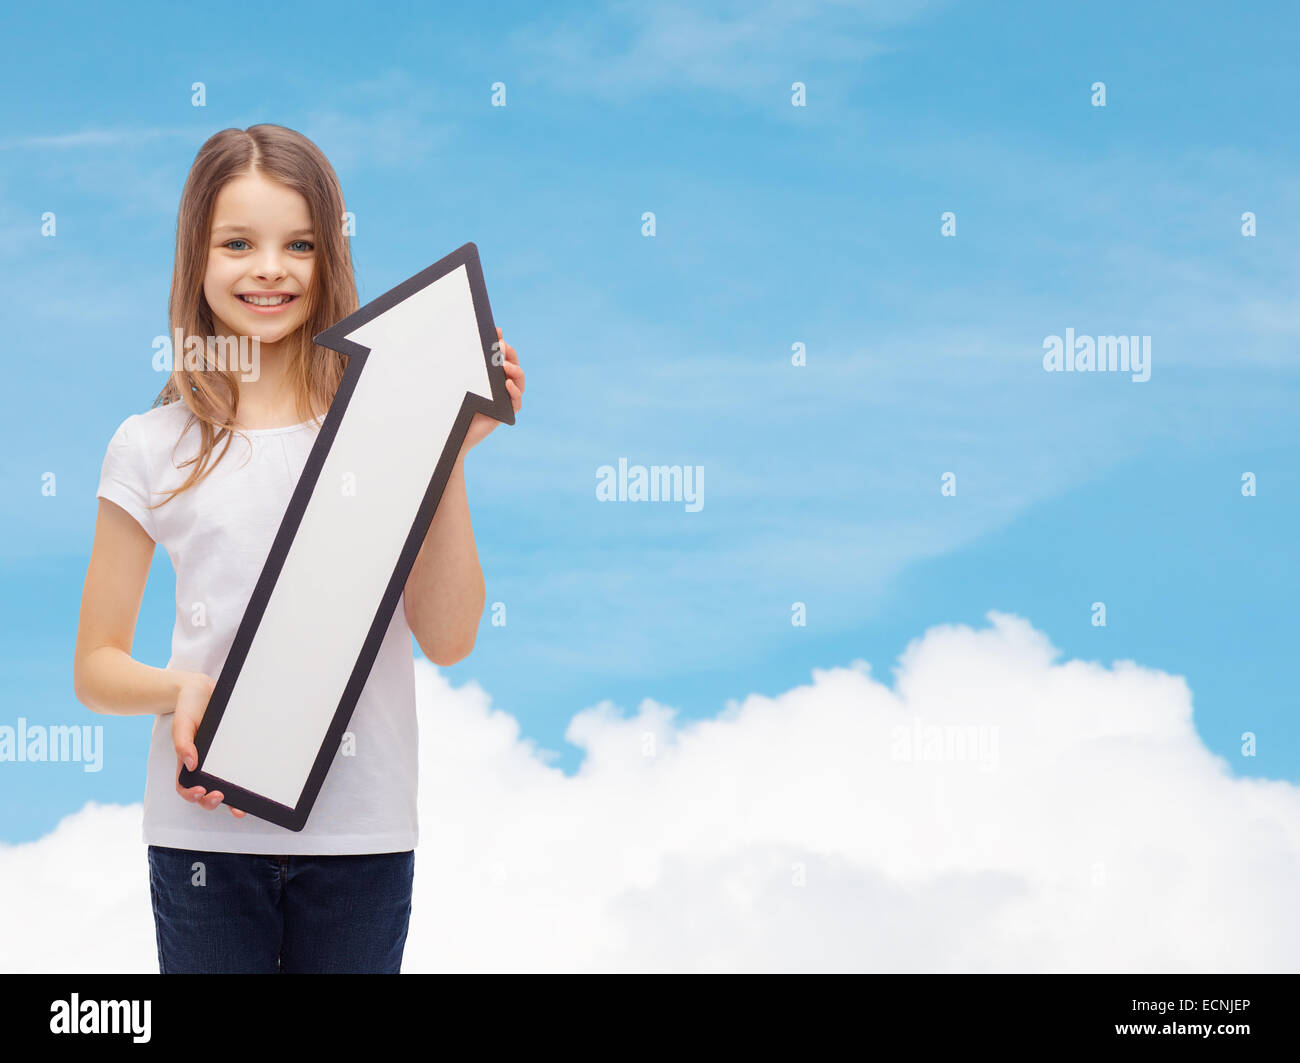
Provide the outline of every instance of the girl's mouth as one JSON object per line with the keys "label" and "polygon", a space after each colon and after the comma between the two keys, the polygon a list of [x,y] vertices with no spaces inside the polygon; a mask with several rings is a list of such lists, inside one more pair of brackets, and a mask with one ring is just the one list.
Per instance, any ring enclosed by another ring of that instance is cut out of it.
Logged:
{"label": "girl's mouth", "polygon": [[240,293],[235,296],[251,310],[258,313],[271,314],[281,312],[297,299],[297,295],[286,293]]}

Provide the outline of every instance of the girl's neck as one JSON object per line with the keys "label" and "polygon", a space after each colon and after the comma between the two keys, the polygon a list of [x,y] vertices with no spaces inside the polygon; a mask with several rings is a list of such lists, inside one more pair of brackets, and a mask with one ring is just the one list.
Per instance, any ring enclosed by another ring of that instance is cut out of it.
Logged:
{"label": "girl's neck", "polygon": [[240,388],[236,421],[239,428],[250,430],[261,430],[295,426],[303,422],[296,406],[294,391],[287,377],[288,357],[278,344],[261,346],[256,380],[239,380]]}

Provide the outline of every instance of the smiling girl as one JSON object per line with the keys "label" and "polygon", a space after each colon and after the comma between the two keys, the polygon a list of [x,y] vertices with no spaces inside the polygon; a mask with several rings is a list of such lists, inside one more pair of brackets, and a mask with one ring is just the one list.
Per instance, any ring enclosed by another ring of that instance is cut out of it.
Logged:
{"label": "smiling girl", "polygon": [[[222,130],[199,149],[181,196],[169,313],[172,328],[189,337],[256,339],[256,373],[178,363],[150,410],[126,417],[109,442],[102,469],[94,543],[83,592],[74,663],[75,695],[92,711],[114,715],[156,714],[148,760],[143,823],[161,972],[398,972],[409,923],[417,835],[417,749],[412,636],[430,661],[446,666],[464,658],[473,646],[485,598],[464,483],[464,455],[499,423],[476,413],[350,722],[350,742],[335,758],[305,829],[296,833],[222,805],[222,792],[178,786],[179,765],[196,766],[195,734],[294,488],[347,366],[346,356],[316,345],[311,338],[358,308],[339,183],[327,159],[309,139],[282,126]],[[135,625],[154,550],[161,543],[177,574],[171,658],[164,669],[131,658]],[[524,380],[517,356],[499,333],[512,405],[520,410]]]}

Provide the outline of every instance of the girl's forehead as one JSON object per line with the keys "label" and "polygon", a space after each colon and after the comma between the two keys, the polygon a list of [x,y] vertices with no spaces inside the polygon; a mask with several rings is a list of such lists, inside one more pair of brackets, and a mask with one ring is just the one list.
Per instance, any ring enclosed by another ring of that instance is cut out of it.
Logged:
{"label": "girl's forehead", "polygon": [[234,177],[220,189],[214,204],[214,223],[219,224],[224,221],[241,224],[259,223],[290,224],[309,223],[310,215],[308,204],[304,197],[294,189],[256,174]]}

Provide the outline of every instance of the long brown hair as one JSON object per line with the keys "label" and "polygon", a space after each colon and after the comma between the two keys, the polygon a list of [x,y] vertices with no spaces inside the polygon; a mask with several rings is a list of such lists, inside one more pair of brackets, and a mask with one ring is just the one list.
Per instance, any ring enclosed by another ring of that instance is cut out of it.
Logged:
{"label": "long brown hair", "polygon": [[[215,332],[213,314],[203,291],[215,201],[223,185],[237,176],[258,172],[299,192],[308,204],[315,236],[316,254],[306,300],[305,324],[285,340],[291,345],[287,373],[300,420],[315,420],[315,410],[329,408],[347,365],[347,356],[315,344],[312,338],[358,308],[349,242],[343,231],[344,203],[338,179],[327,158],[311,140],[294,130],[274,124],[258,124],[244,130],[229,128],[212,135],[199,149],[186,181],[179,205],[174,266],[168,314],[173,336],[178,327],[184,336],[212,336]],[[177,356],[172,373],[152,406],[184,401],[191,412],[181,436],[197,421],[200,427],[200,450],[181,466],[194,465],[186,480],[153,509],[200,482],[217,464],[229,448],[238,407],[239,389],[236,370],[206,368],[194,372]],[[212,459],[215,446],[225,440],[222,452]]]}

